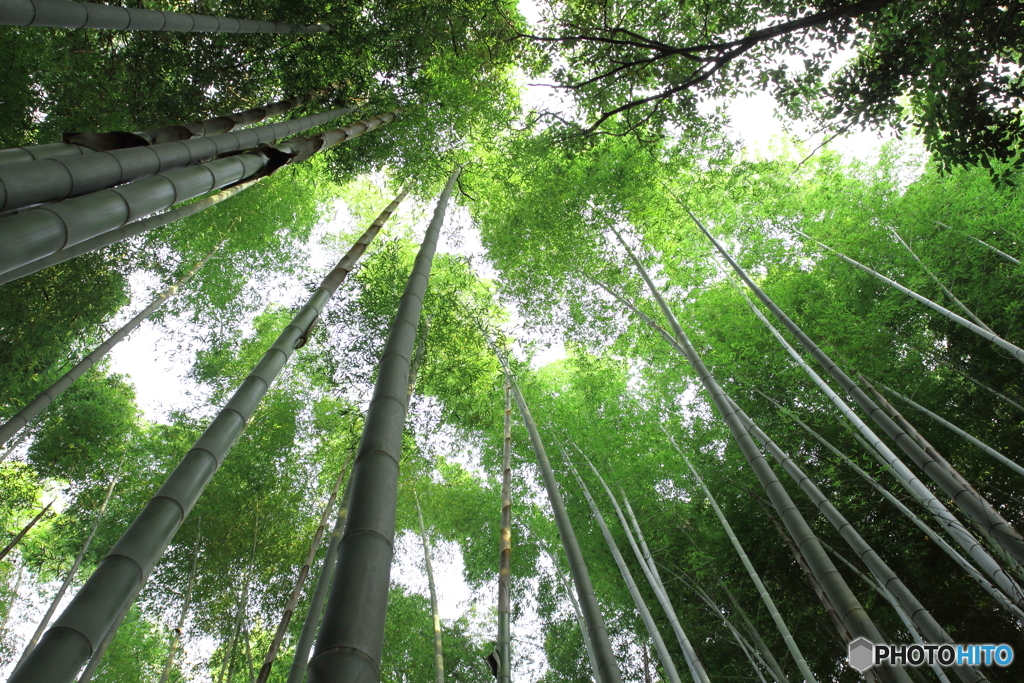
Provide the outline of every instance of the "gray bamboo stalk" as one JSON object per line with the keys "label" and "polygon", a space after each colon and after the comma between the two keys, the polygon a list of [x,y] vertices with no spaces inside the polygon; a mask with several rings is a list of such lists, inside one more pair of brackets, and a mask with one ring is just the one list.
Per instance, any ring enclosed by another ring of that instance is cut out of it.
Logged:
{"label": "gray bamboo stalk", "polygon": [[330,31],[330,26],[321,24],[304,25],[143,9],[77,2],[70,0],[0,0],[0,25],[106,29],[137,31],[162,31],[216,33],[313,33]]}
{"label": "gray bamboo stalk", "polygon": [[29,640],[13,671],[16,671],[20,667],[28,655],[34,648],[57,608],[61,600],[73,581],[103,518],[117,480],[114,476],[108,486],[104,500],[95,514],[94,522],[80,550],[68,571],[62,584],[55,595],[32,636]]}
{"label": "gray bamboo stalk", "polygon": [[335,266],[252,371],[121,538],[114,546],[64,612],[44,635],[21,671],[7,683],[69,683],[86,660],[97,651],[97,643],[104,639],[121,613],[125,613],[176,532],[223,461],[258,405],[297,347],[302,345],[320,313],[399,202],[401,195],[385,209]]}
{"label": "gray bamboo stalk", "polygon": [[584,458],[604,489],[622,526],[634,555],[666,616],[673,630],[694,683],[710,683],[708,675],[695,649],[689,640],[680,622],[649,551],[645,540],[627,499],[623,493],[623,500],[633,524],[632,531],[616,498],[598,470],[589,459],[580,451]]}
{"label": "gray bamboo stalk", "polygon": [[[1008,262],[1014,265],[1021,265],[1019,260],[983,241],[975,237],[968,235],[963,235],[967,238],[987,248]],[[947,229],[953,229],[950,226],[939,221],[935,221],[936,224]]]}
{"label": "gray bamboo stalk", "polygon": [[[827,498],[817,486],[781,448],[757,426],[735,402],[730,399],[731,404],[747,427],[792,478],[824,517],[831,523],[854,552],[861,558],[885,593],[894,596],[900,607],[913,621],[930,643],[941,644],[954,641],[950,636],[844,516]],[[978,670],[971,667],[956,667],[955,672],[964,683],[979,683],[987,680]]]}
{"label": "gray bamboo stalk", "polygon": [[[932,540],[957,564],[961,567],[987,592],[1001,605],[1013,614],[1019,620],[1024,624],[1024,612],[1000,590],[985,578],[974,566],[947,543],[944,538],[932,529],[905,505],[869,474],[812,428],[765,394],[755,389],[761,396],[770,402],[784,415],[788,417],[807,432],[824,447],[837,456]],[[870,453],[875,450],[858,434],[854,434],[854,438]],[[915,500],[921,503],[920,498],[915,496]]]}
{"label": "gray bamboo stalk", "polygon": [[994,332],[982,321],[960,300],[953,294],[933,272],[916,254],[907,242],[903,240],[896,230],[892,228],[891,233],[895,238],[907,251],[911,257],[923,270],[933,282],[937,285],[950,301],[957,305],[964,314],[982,328],[987,331],[994,334]]}
{"label": "gray bamboo stalk", "polygon": [[[1014,581],[995,561],[974,537],[874,433],[800,356],[758,310],[754,308],[759,317],[790,355],[863,436],[874,445],[883,465],[899,482],[925,502],[928,509],[953,536],[1003,589],[1016,596],[1023,594]],[[849,378],[752,280],[691,212],[691,218],[747,286],[785,327],[799,340],[801,344],[874,421],[908,453],[923,457],[920,462],[927,464],[928,457],[919,446],[868,397],[866,393]]]}
{"label": "gray bamboo stalk", "polygon": [[252,683],[255,679],[255,673],[254,662],[252,657],[251,642],[251,635],[247,624],[244,628],[245,644],[245,654],[247,666],[249,671],[249,675],[247,679],[247,683]]}
{"label": "gray bamboo stalk", "polygon": [[[831,602],[841,614],[848,630],[856,637],[863,637],[872,642],[883,642],[880,633],[818,542],[815,536],[751,437],[729,405],[726,394],[706,366],[642,264],[619,233],[612,229],[640,274],[672,328],[678,347],[697,375],[757,478],[792,536],[798,543],[801,551]],[[888,669],[898,682],[909,683],[909,678],[901,667]],[[804,661],[800,671],[809,682],[815,680]],[[802,657],[796,663],[801,664]]]}
{"label": "gray bamboo stalk", "polygon": [[[246,616],[248,603],[248,597],[251,580],[251,575],[246,578],[238,604],[230,640],[230,646],[227,650],[225,659],[222,665],[219,683],[231,683],[234,675],[238,643]],[[224,664],[227,664],[227,676],[226,681],[224,675]]]}
{"label": "gray bamboo stalk", "polygon": [[195,545],[189,577],[185,595],[177,624],[174,630],[166,661],[158,683],[166,683],[169,677],[180,650],[181,639],[192,598],[200,546],[201,534],[201,517],[197,521],[197,528]]}
{"label": "gray bamboo stalk", "polygon": [[666,675],[670,683],[680,683],[680,679],[673,662],[658,628],[652,617],[625,561],[619,550],[602,514],[585,483],[570,460],[566,457],[566,461],[582,492],[601,531],[603,536],[645,626],[657,651]]}
{"label": "gray bamboo stalk", "polygon": [[934,359],[940,364],[950,369],[977,386],[994,395],[998,398],[1020,411],[1024,413],[1024,406],[1010,398],[1002,393],[995,390],[984,383],[972,377],[962,369],[958,368],[954,365],[940,359]]}
{"label": "gray bamboo stalk", "polygon": [[6,461],[28,437],[30,433],[29,431],[25,430],[20,432],[18,436],[14,439],[13,443],[5,444],[6,448],[2,454],[0,454],[0,463]]}
{"label": "gray bamboo stalk", "polygon": [[511,638],[510,609],[511,574],[510,570],[511,546],[511,387],[507,380],[504,384],[505,402],[503,419],[501,529],[499,544],[498,607],[498,628],[496,646],[498,661],[498,674],[496,678],[498,683],[511,683],[511,663],[510,642]]}
{"label": "gray bamboo stalk", "polygon": [[887,386],[879,384],[881,388],[903,401],[916,410],[923,413],[939,424],[966,440],[1018,474],[1024,476],[1024,468],[981,441],[924,407]]}
{"label": "gray bamboo stalk", "polygon": [[42,159],[0,166],[0,211],[7,212],[43,203],[60,201],[189,166],[221,156],[272,143],[283,138],[325,124],[350,112],[353,108],[338,108],[277,123],[204,137],[196,137],[170,143],[123,148],[58,159]]}
{"label": "gray bamboo stalk", "polygon": [[768,666],[775,674],[780,683],[789,683],[781,666],[774,656],[749,616],[723,581],[718,578],[717,583],[722,589],[733,608],[740,617],[741,622],[752,640],[756,651],[760,651]]}
{"label": "gray bamboo stalk", "polygon": [[554,556],[546,546],[539,544],[552,563],[555,577],[568,599],[572,608],[579,627],[594,677],[595,683],[602,683],[598,671],[598,665],[592,642],[589,635],[585,619],[573,590],[566,580],[564,575],[560,570]]}
{"label": "gray bamboo stalk", "polygon": [[442,641],[441,626],[436,589],[432,567],[429,545],[429,541],[426,531],[418,495],[415,498],[420,528],[420,534],[423,547],[426,571],[430,596],[433,630],[435,683],[444,683],[444,667]]}
{"label": "gray bamboo stalk", "polygon": [[40,520],[49,510],[52,506],[55,500],[51,500],[32,520],[28,522],[0,552],[0,561],[11,551]]}
{"label": "gray bamboo stalk", "polygon": [[950,320],[970,330],[985,339],[1008,351],[1019,361],[1024,363],[1024,350],[984,328],[970,321],[906,287],[813,238],[798,230],[797,234],[816,243],[821,247],[833,253],[842,260],[867,273],[884,283],[917,301]]}
{"label": "gray bamboo stalk", "polygon": [[342,482],[345,471],[343,468],[338,474],[312,539],[305,559],[294,584],[285,608],[258,674],[257,683],[266,683],[278,655],[278,651],[289,626],[294,610],[300,598],[309,572],[313,562]]}
{"label": "gray bamboo stalk", "polygon": [[[0,220],[0,237],[6,248],[0,252],[0,273],[5,273],[62,250],[184,201],[233,184],[273,172],[279,166],[297,162],[319,151],[369,132],[395,119],[400,110],[395,110],[312,136],[293,138],[275,145],[244,149],[242,153],[160,173],[113,188],[27,210]],[[304,123],[286,122],[276,126],[288,125],[296,132],[331,119],[320,121],[313,117]],[[180,144],[209,142],[220,136],[138,149],[147,150],[172,148]],[[225,135],[245,135],[262,127]]]}
{"label": "gray bamboo stalk", "polygon": [[238,183],[194,202],[145,218],[128,223],[122,227],[101,234],[10,271],[0,274],[0,285],[22,278],[81,255],[95,251],[115,243],[166,225],[194,214],[218,204],[255,184],[259,179]]}
{"label": "gray bamboo stalk", "polygon": [[303,683],[310,651],[314,643],[320,619],[337,563],[338,548],[343,534],[348,512],[351,490],[351,475],[347,480],[344,492],[330,537],[327,551],[323,561],[297,643],[286,683]]}
{"label": "gray bamboo stalk", "polygon": [[411,358],[438,237],[451,193],[461,171],[461,166],[453,171],[440,196],[393,320],[382,353],[377,380],[367,413],[360,443],[352,469],[353,486],[349,514],[339,549],[339,558],[313,655],[306,668],[310,683],[344,682],[349,683],[376,682],[379,676],[396,520],[398,474],[405,420],[408,406],[408,383]]}
{"label": "gray bamboo stalk", "polygon": [[594,658],[597,668],[593,671],[601,683],[621,683],[621,673],[614,656],[606,626],[590,579],[589,573],[543,444],[535,423],[507,362],[490,339],[484,335],[499,361],[507,381],[510,385],[522,419],[527,429],[543,480],[548,498],[568,562],[589,638],[594,652]]}
{"label": "gray bamboo stalk", "polygon": [[160,308],[199,272],[213,257],[225,241],[222,241],[184,275],[160,293],[151,303],[115,332],[66,373],[40,394],[20,411],[0,426],[0,445],[4,444],[26,427],[68,388],[103,358],[119,343],[142,324],[147,318]]}
{"label": "gray bamboo stalk", "polygon": [[1,619],[0,617],[0,635],[4,634],[15,604],[16,604],[20,597],[20,587],[24,573],[24,563],[17,563],[18,567],[18,571],[13,589],[12,588],[10,601],[5,606],[5,610]]}
{"label": "gray bamboo stalk", "polygon": [[0,150],[0,168],[13,164],[38,160],[77,156],[93,153],[95,146],[105,150],[133,146],[143,146],[178,141],[191,138],[216,135],[281,114],[302,104],[304,100],[298,96],[285,100],[223,116],[183,124],[166,126],[131,133],[69,134],[62,142]]}

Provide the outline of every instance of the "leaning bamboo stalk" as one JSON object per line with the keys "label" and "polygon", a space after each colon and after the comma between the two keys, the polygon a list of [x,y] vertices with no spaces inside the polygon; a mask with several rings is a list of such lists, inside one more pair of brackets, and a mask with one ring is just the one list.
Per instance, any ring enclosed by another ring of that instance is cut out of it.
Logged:
{"label": "leaning bamboo stalk", "polygon": [[928,409],[888,387],[880,384],[880,387],[903,401],[916,410],[923,413],[942,426],[946,428],[980,449],[1018,474],[1024,476],[1024,468],[989,446]]}
{"label": "leaning bamboo stalk", "polygon": [[211,207],[254,185],[258,179],[238,183],[194,202],[145,218],[128,223],[122,227],[101,234],[10,271],[0,274],[0,285],[22,278],[81,255],[95,251],[115,243],[172,223]]}
{"label": "leaning bamboo stalk", "polygon": [[32,520],[28,522],[0,552],[0,561],[6,556],[42,518],[51,508],[55,500],[51,500]]}
{"label": "leaning bamboo stalk", "polygon": [[161,31],[215,33],[313,33],[331,31],[330,26],[322,24],[305,25],[134,8],[61,0],[0,0],[0,25],[104,29],[138,31]]}
{"label": "leaning bamboo stalk", "polygon": [[975,385],[992,394],[1014,408],[1021,412],[1024,412],[1024,406],[1010,398],[1003,393],[999,392],[980,381],[972,377],[962,369],[958,368],[954,365],[940,359],[934,359],[940,364],[952,370]]}
{"label": "leaning bamboo stalk", "polygon": [[324,307],[398,204],[401,194],[378,217],[335,266],[252,371],[125,533],[103,560],[64,612],[44,635],[20,672],[11,678],[10,683],[70,683],[82,665],[97,648],[97,644],[107,636],[119,614],[125,613],[168,544],[223,461],[262,399],[297,347],[303,344]]}
{"label": "leaning bamboo stalk", "polygon": [[589,636],[585,619],[573,590],[566,579],[564,574],[560,569],[551,551],[542,543],[537,543],[541,549],[550,560],[555,578],[565,594],[573,610],[574,615],[580,630],[594,678],[595,683],[602,683],[600,677],[597,673],[599,669],[592,642]]}
{"label": "leaning bamboo stalk", "polygon": [[419,522],[421,539],[424,553],[424,558],[430,596],[433,630],[435,683],[444,683],[444,668],[441,625],[439,613],[438,600],[431,559],[429,539],[426,532],[421,506],[417,495],[415,499]]}
{"label": "leaning bamboo stalk", "polygon": [[256,683],[266,683],[276,660],[279,649],[291,620],[295,607],[299,600],[327,524],[328,518],[333,508],[344,474],[343,468],[338,475],[323,511],[306,556],[295,582],[279,623],[256,679]]}
{"label": "leaning bamboo stalk", "polygon": [[174,630],[171,643],[159,683],[167,683],[169,677],[181,648],[182,635],[192,598],[200,546],[201,534],[201,517],[197,521],[196,540],[187,587],[176,628]]}
{"label": "leaning bamboo stalk", "polygon": [[340,545],[338,563],[313,655],[307,666],[309,683],[378,681],[379,675],[396,519],[399,466],[408,401],[408,384],[411,358],[438,237],[451,193],[461,171],[461,165],[452,172],[440,196],[393,320],[383,349],[377,378],[351,474],[353,484],[350,511]]}
{"label": "leaning bamboo stalk", "polygon": [[[963,235],[967,238],[985,247],[1006,261],[1014,265],[1020,265],[1020,261],[1006,253],[979,239],[970,235]],[[939,221],[935,221],[936,224],[947,229],[954,229],[950,226]]]}
{"label": "leaning bamboo stalk", "polygon": [[778,680],[782,683],[789,683],[779,663],[746,612],[739,603],[728,587],[722,580],[718,578],[717,582],[739,616],[755,647],[755,652],[760,651],[768,666],[775,673]]}
{"label": "leaning bamboo stalk", "polygon": [[874,270],[867,266],[862,264],[829,246],[797,230],[797,234],[816,243],[821,247],[833,253],[841,259],[904,294],[921,303],[942,316],[966,328],[985,339],[1008,351],[1019,361],[1024,363],[1024,350],[984,328],[970,321]]}
{"label": "leaning bamboo stalk", "polygon": [[276,123],[205,137],[196,137],[171,143],[115,149],[59,159],[44,159],[0,166],[0,211],[6,212],[51,202],[57,202],[135,181],[268,144],[330,122],[350,112],[352,108],[337,108]]}
{"label": "leaning bamboo stalk", "polygon": [[664,641],[651,614],[613,537],[602,514],[585,483],[572,463],[566,458],[567,463],[579,486],[590,509],[600,529],[615,563],[624,581],[658,654],[667,677],[670,683],[680,683],[680,679]]}
{"label": "leaning bamboo stalk", "polygon": [[186,284],[211,260],[223,244],[223,239],[208,254],[184,275],[164,290],[147,306],[56,381],[16,414],[0,426],[0,445],[4,444],[29,424],[44,410],[75,382],[103,358],[119,343],[140,326],[151,315],[160,308]]}
{"label": "leaning bamboo stalk", "polygon": [[279,115],[302,104],[302,98],[294,97],[289,99],[226,115],[188,123],[159,127],[131,133],[116,132],[102,133],[66,134],[62,142],[0,150],[0,168],[19,163],[84,155],[99,151],[166,143],[198,137],[217,135]]}
{"label": "leaning bamboo stalk", "polygon": [[280,166],[298,162],[322,150],[359,136],[395,119],[400,110],[389,112],[311,136],[293,138],[275,145],[249,149],[235,155],[161,173],[117,187],[28,210],[0,220],[0,242],[5,246],[0,252],[0,273],[5,273],[62,250],[184,201],[233,184],[272,173]]}
{"label": "leaning bamboo stalk", "polygon": [[503,418],[501,527],[499,545],[498,605],[498,626],[496,643],[497,665],[497,683],[511,683],[510,631],[511,591],[511,422],[511,387],[506,379],[504,384],[505,402]]}

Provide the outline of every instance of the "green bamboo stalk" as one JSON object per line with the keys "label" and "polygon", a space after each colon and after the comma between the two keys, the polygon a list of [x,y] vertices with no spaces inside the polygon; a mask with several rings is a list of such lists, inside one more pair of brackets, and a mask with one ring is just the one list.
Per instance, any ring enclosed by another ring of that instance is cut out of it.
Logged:
{"label": "green bamboo stalk", "polygon": [[433,629],[435,683],[444,683],[444,667],[442,641],[441,626],[437,596],[431,560],[428,537],[426,533],[421,506],[417,494],[415,498],[419,521],[421,541],[422,541],[431,606]]}
{"label": "green bamboo stalk", "polygon": [[[746,426],[790,476],[815,506],[866,565],[880,586],[897,601],[903,611],[911,617],[915,625],[931,643],[940,644],[954,642],[951,637],[844,516],[827,498],[814,483],[786,453],[752,421],[731,398],[730,403]],[[965,683],[980,683],[988,680],[978,670],[971,667],[956,667],[957,676]]]}
{"label": "green bamboo stalk", "polygon": [[20,411],[0,426],[0,445],[4,444],[26,427],[44,410],[76,381],[102,359],[119,343],[142,324],[150,315],[160,308],[186,284],[210,261],[225,241],[222,241],[184,275],[164,290],[145,308],[137,314],[80,361],[70,370],[41,393]]}
{"label": "green bamboo stalk", "polygon": [[[78,683],[89,683],[101,663],[105,653],[115,638],[116,634],[146,582],[153,568],[151,568],[143,575],[142,579],[129,595],[123,606],[114,618],[109,628],[103,633],[102,638],[91,654],[86,665],[78,679]],[[8,683],[16,680],[12,677]]]}
{"label": "green bamboo stalk", "polygon": [[577,540],[537,427],[507,362],[487,335],[484,336],[502,367],[506,380],[510,385],[522,419],[527,429],[542,477],[558,530],[569,565],[578,600],[594,655],[595,677],[602,683],[621,683],[621,674],[612,649],[607,629],[590,579],[588,570]]}
{"label": "green bamboo stalk", "polygon": [[511,575],[510,570],[511,544],[511,387],[507,380],[504,384],[505,400],[503,419],[501,528],[499,546],[498,605],[498,628],[496,646],[498,672],[496,678],[498,683],[511,683],[511,662],[510,643],[511,637],[510,608]]}
{"label": "green bamboo stalk", "polygon": [[0,150],[0,168],[15,164],[43,159],[53,159],[83,155],[95,152],[134,146],[145,146],[225,133],[239,127],[252,124],[281,114],[302,104],[304,100],[298,96],[285,100],[223,116],[182,124],[159,127],[131,133],[68,134],[62,142]]}
{"label": "green bamboo stalk", "polygon": [[965,371],[946,361],[932,357],[938,363],[950,369],[977,386],[994,395],[1021,412],[1024,412],[1024,406],[969,375]]}
{"label": "green bamboo stalk", "polygon": [[192,598],[200,546],[201,534],[201,517],[197,521],[197,528],[195,545],[187,587],[176,628],[174,629],[171,643],[159,683],[166,683],[179,653],[183,630]]}
{"label": "green bamboo stalk", "polygon": [[141,31],[160,31],[218,33],[312,33],[331,31],[330,26],[322,24],[304,25],[133,8],[78,2],[70,0],[0,0],[0,25],[103,29]]}
{"label": "green bamboo stalk", "polygon": [[781,666],[774,656],[764,640],[746,612],[739,603],[728,587],[722,580],[718,578],[717,582],[739,616],[744,626],[751,638],[755,647],[754,652],[760,651],[770,670],[775,672],[777,680],[781,683],[789,683]]}
{"label": "green bamboo stalk", "polygon": [[573,610],[578,626],[579,626],[594,678],[595,683],[602,683],[598,673],[599,668],[591,639],[589,635],[585,619],[573,590],[568,583],[549,549],[542,544],[538,544],[548,557],[552,564],[554,576],[568,599]]}
{"label": "green bamboo stalk", "polygon": [[152,499],[100,564],[64,612],[44,635],[21,671],[10,679],[9,683],[69,683],[111,629],[119,614],[125,613],[168,544],[221,464],[261,400],[297,347],[303,343],[321,311],[398,204],[401,194],[381,214],[331,271],[267,352]]}
{"label": "green bamboo stalk", "polygon": [[291,620],[296,605],[300,597],[324,532],[344,476],[344,468],[339,472],[312,539],[304,561],[295,582],[274,636],[269,647],[256,679],[257,683],[266,683],[277,657],[279,649]]}
{"label": "green bamboo stalk", "polygon": [[460,166],[453,171],[440,196],[393,321],[382,353],[377,380],[367,414],[360,443],[352,469],[353,486],[350,512],[340,545],[338,563],[313,655],[306,668],[310,683],[337,681],[355,683],[378,680],[394,541],[399,465],[408,400],[408,383],[411,357],[415,346],[416,334],[437,242],[450,195],[461,171]]}
{"label": "green bamboo stalk", "polygon": [[[963,526],[847,405],[807,364],[773,327],[768,325],[769,329],[790,355],[863,436],[874,446],[878,455],[884,458],[883,465],[905,487],[926,502],[927,508],[1002,588],[1015,595],[1021,594],[1016,584]],[[746,285],[819,363],[878,425],[923,467],[930,459],[920,446],[877,406],[865,392],[857,385],[763,292],[694,215],[690,213],[691,218]],[[939,477],[945,474],[939,467],[932,467]],[[969,505],[978,501],[969,496],[964,496]],[[759,318],[767,325],[767,319],[760,313]]]}
{"label": "green bamboo stalk", "polygon": [[[317,152],[373,130],[395,119],[400,110],[395,110],[312,136],[293,138],[273,146],[264,146],[224,158],[172,170],[116,187],[21,212],[0,220],[0,237],[6,248],[0,252],[0,273],[5,273],[62,250],[184,201],[239,182],[271,173],[282,165],[300,161]],[[176,146],[169,144],[143,149],[143,151]],[[215,138],[197,138],[193,143],[208,142]]]}
{"label": "green bamboo stalk", "polygon": [[564,457],[580,488],[602,533],[604,539],[624,581],[645,626],[657,651],[668,679],[670,683],[680,683],[680,679],[673,662],[658,628],[634,580],[625,560],[621,554],[602,514],[584,481],[570,460]]}
{"label": "green bamboo stalk", "polygon": [[970,330],[985,339],[1008,351],[1019,361],[1024,363],[1024,350],[984,328],[956,314],[940,305],[866,266],[796,229],[797,234],[816,243],[821,247],[833,253],[842,260],[867,273],[884,283],[917,301],[950,320]]}
{"label": "green bamboo stalk", "polygon": [[26,524],[4,548],[0,552],[0,561],[6,556],[42,518],[51,508],[55,500],[51,500],[31,521]]}
{"label": "green bamboo stalk", "polygon": [[[983,241],[975,237],[968,235],[963,235],[967,238],[985,247],[996,254],[1003,259],[1014,265],[1021,265],[1019,260]],[[936,224],[947,229],[954,229],[952,227],[939,221],[935,221]]]}
{"label": "green bamboo stalk", "polygon": [[[251,579],[251,575],[246,578],[238,604],[230,640],[230,645],[225,654],[226,658],[222,664],[221,673],[218,683],[232,683],[235,668],[236,658],[236,653],[239,639],[246,616]],[[224,677],[224,664],[227,664],[227,678]]]}
{"label": "green bamboo stalk", "polygon": [[194,214],[220,203],[257,183],[258,178],[236,184],[191,203],[145,218],[128,223],[122,227],[101,234],[10,271],[0,274],[0,285],[25,277],[83,254],[92,252],[115,243],[166,225]]}
{"label": "green bamboo stalk", "polygon": [[923,413],[938,423],[979,448],[986,453],[1018,474],[1024,476],[1024,468],[981,441],[924,407],[885,385],[879,384],[881,388],[903,401],[916,410]]}
{"label": "green bamboo stalk", "polygon": [[104,499],[96,514],[90,531],[59,589],[55,595],[32,636],[29,640],[13,671],[17,671],[29,654],[34,648],[57,608],[61,600],[72,583],[105,514],[106,509],[117,481],[117,477],[112,477]]}

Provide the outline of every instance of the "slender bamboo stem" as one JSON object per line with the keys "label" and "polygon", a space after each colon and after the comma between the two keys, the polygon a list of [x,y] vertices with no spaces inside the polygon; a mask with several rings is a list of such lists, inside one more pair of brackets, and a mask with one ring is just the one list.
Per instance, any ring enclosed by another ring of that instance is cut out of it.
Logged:
{"label": "slender bamboo stem", "polygon": [[502,479],[501,529],[499,544],[498,609],[498,628],[496,646],[498,661],[497,683],[511,683],[511,662],[510,643],[511,637],[510,608],[511,574],[510,569],[511,545],[511,387],[506,379],[504,386],[505,402],[503,418]]}
{"label": "slender bamboo stem", "polygon": [[592,641],[589,635],[587,625],[579,604],[572,588],[559,568],[553,555],[547,547],[542,544],[540,546],[552,563],[553,571],[557,581],[570,603],[577,621],[589,660],[595,683],[602,683],[598,673],[599,669]]}
{"label": "slender bamboo stem", "polygon": [[[1006,261],[1014,265],[1021,265],[1019,260],[983,241],[975,237],[968,235],[963,235],[967,238],[985,247]],[[939,221],[935,221],[936,224],[947,229],[953,229],[950,226]]]}
{"label": "slender bamboo stem", "polygon": [[1024,413],[1024,406],[1010,398],[1003,393],[999,392],[980,381],[972,377],[965,371],[948,362],[938,359],[934,359],[940,364],[950,369],[977,386],[994,395],[998,398],[1020,411]]}
{"label": "slender bamboo stem", "polygon": [[6,556],[42,518],[51,508],[55,500],[51,500],[31,521],[26,524],[4,548],[0,552],[0,561]]}
{"label": "slender bamboo stem", "polygon": [[428,586],[430,596],[433,630],[435,683],[444,683],[444,667],[441,626],[436,588],[430,554],[430,544],[426,531],[419,499],[418,493],[415,498],[419,522],[421,539],[423,547]]}
{"label": "slender bamboo stem", "polygon": [[756,647],[755,652],[760,651],[768,666],[780,683],[789,683],[782,668],[763,639],[760,633],[751,620],[749,616],[723,581],[718,578],[717,583],[722,589],[733,608],[738,615]]}
{"label": "slender bamboo stem", "polygon": [[167,683],[180,649],[181,640],[187,616],[191,603],[195,579],[201,539],[201,516],[197,521],[197,528],[195,545],[188,583],[177,625],[174,630],[171,643],[159,683]]}

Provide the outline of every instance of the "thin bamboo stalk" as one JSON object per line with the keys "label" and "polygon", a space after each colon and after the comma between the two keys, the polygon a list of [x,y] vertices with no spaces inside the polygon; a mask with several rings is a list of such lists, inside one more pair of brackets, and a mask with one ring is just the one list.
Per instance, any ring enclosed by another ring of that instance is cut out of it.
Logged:
{"label": "thin bamboo stalk", "polygon": [[36,516],[21,529],[9,543],[0,552],[0,560],[2,560],[24,537],[40,520],[51,508],[55,500],[51,500]]}
{"label": "thin bamboo stalk", "polygon": [[980,381],[970,376],[968,373],[952,364],[942,360],[936,359],[938,363],[950,369],[977,386],[994,395],[1021,412],[1024,412],[1024,406],[1010,398],[1003,393],[999,392]]}
{"label": "thin bamboo stalk", "polygon": [[415,346],[416,334],[437,242],[450,195],[461,171],[460,166],[450,176],[440,196],[393,321],[382,354],[378,376],[368,410],[359,447],[352,469],[353,486],[350,511],[339,549],[339,560],[314,651],[307,668],[309,683],[378,681],[379,675],[395,528],[399,464],[408,400],[408,383],[411,357]]}
{"label": "thin bamboo stalk", "polygon": [[171,643],[159,683],[166,683],[169,677],[180,650],[182,635],[192,598],[200,546],[201,534],[201,517],[197,521],[197,528],[195,545],[188,583],[178,621],[174,630]]}
{"label": "thin bamboo stalk", "polygon": [[437,595],[430,554],[429,541],[426,531],[418,494],[415,499],[420,527],[420,532],[423,549],[431,606],[433,631],[435,683],[444,683],[444,667],[442,637]]}
{"label": "thin bamboo stalk", "polygon": [[[968,235],[963,235],[967,238],[985,247],[1006,261],[1014,265],[1021,265],[1019,260],[983,241],[975,237]],[[936,224],[947,229],[954,229],[949,226],[939,221],[935,221]]]}
{"label": "thin bamboo stalk", "polygon": [[718,579],[718,585],[720,586],[738,615],[756,647],[754,651],[760,651],[770,670],[774,672],[777,680],[781,683],[789,683],[782,668],[763,639],[760,633],[751,620],[749,616],[723,581]]}
{"label": "thin bamboo stalk", "polygon": [[329,273],[213,421],[118,542],[114,546],[64,612],[44,635],[21,671],[10,679],[9,683],[70,683],[85,660],[97,651],[97,644],[106,637],[120,614],[125,614],[169,542],[221,464],[258,405],[297,347],[302,345],[320,313],[400,201],[401,194],[376,219]]}
{"label": "thin bamboo stalk", "polygon": [[503,418],[502,479],[501,529],[499,544],[498,609],[498,627],[496,644],[497,664],[497,683],[511,683],[511,673],[510,635],[511,627],[510,620],[511,562],[511,387],[507,380],[504,384],[505,402]]}
{"label": "thin bamboo stalk", "polygon": [[197,274],[213,257],[225,242],[222,241],[184,275],[164,290],[147,306],[74,366],[15,415],[0,426],[0,445],[5,443],[30,424],[34,419],[75,382],[103,358],[119,343],[140,326],[151,315],[160,308]]}
{"label": "thin bamboo stalk", "polygon": [[595,683],[601,683],[600,677],[597,673],[599,669],[596,657],[583,614],[573,590],[566,580],[564,575],[560,570],[552,554],[542,543],[540,546],[552,563],[554,575],[570,603],[579,627],[594,677]]}
{"label": "thin bamboo stalk", "polygon": [[153,10],[61,0],[0,0],[0,25],[103,29],[141,31],[162,31],[216,33],[313,33],[331,31],[330,26],[323,24],[299,25],[295,24]]}

